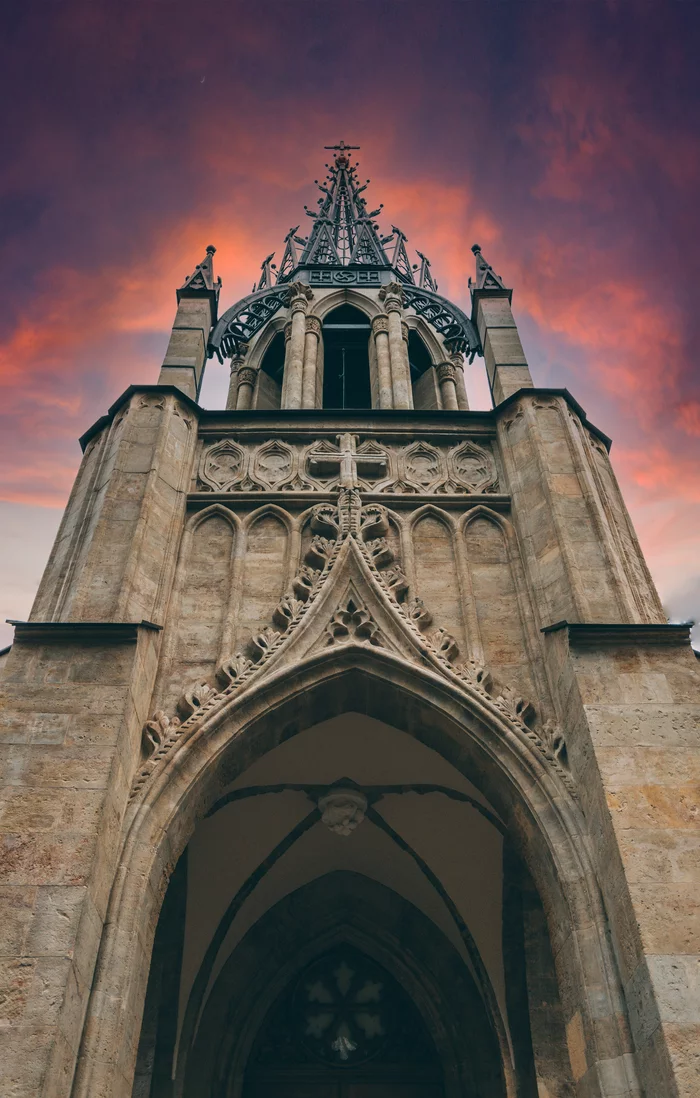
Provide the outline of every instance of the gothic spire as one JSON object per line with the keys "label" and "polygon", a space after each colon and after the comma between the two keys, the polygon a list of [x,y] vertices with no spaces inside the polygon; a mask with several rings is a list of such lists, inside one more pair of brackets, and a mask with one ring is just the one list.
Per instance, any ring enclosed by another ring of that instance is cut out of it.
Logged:
{"label": "gothic spire", "polygon": [[370,180],[360,183],[357,173],[358,163],[351,164],[348,152],[360,147],[346,145],[342,140],[338,145],[325,147],[336,154],[332,165],[326,165],[329,172],[323,181],[315,181],[321,193],[318,203],[319,211],[312,211],[305,207],[307,215],[315,221],[301,257],[302,264],[343,265],[354,263],[389,266],[374,220],[379,214],[382,207],[368,212],[364,193]]}
{"label": "gothic spire", "polygon": [[217,303],[222,283],[220,277],[214,282],[213,259],[216,249],[212,244],[206,247],[206,255],[204,260],[196,266],[194,272],[186,278],[183,284],[177,289],[177,297],[178,303],[183,296],[195,296],[199,294],[210,294],[214,296],[214,301]]}
{"label": "gothic spire", "polygon": [[474,244],[471,249],[476,258],[476,278],[474,282],[469,282],[471,289],[482,290],[480,289],[492,290],[507,290],[500,276],[495,273],[492,268],[486,261],[482,255],[480,245]]}

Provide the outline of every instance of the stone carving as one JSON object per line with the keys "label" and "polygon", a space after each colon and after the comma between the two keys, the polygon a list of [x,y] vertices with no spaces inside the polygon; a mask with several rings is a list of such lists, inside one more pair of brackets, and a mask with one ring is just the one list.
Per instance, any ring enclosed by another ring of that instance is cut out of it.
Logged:
{"label": "stone carving", "polygon": [[[511,728],[537,752],[575,796],[575,787],[569,770],[565,739],[559,727],[549,720],[540,733],[533,727],[538,717],[533,705],[508,686],[496,684],[482,664],[470,659],[456,666],[459,649],[455,638],[441,626],[429,634],[433,616],[418,596],[407,602],[408,583],[386,538],[390,528],[388,512],[380,504],[363,505],[357,489],[339,489],[337,506],[323,504],[312,511],[310,523],[314,536],[289,593],[281,599],[273,614],[273,623],[249,641],[250,654],[236,653],[217,667],[215,678],[220,690],[202,681],[181,697],[176,708],[183,722],[158,710],[143,728],[144,750],[148,756],[135,781],[132,796],[141,789],[160,759],[194,731],[199,720],[258,674],[310,610],[331,573],[341,546],[348,538],[353,538],[377,584],[386,597],[385,607],[403,622],[402,628],[411,632],[417,643],[415,659],[440,667],[448,679],[479,694],[492,709],[507,719]],[[389,646],[370,610],[354,589],[337,607],[325,629],[326,647],[355,642],[381,648]]]}
{"label": "stone carving", "polygon": [[[281,637],[281,633],[267,626],[263,631],[252,637],[249,643],[255,663],[272,651]],[[291,619],[286,624],[288,627]]]}
{"label": "stone carving", "polygon": [[417,597],[412,601],[407,608],[407,615],[412,622],[422,631],[430,627],[433,621],[433,616],[425,606],[421,598]]}
{"label": "stone carving", "polygon": [[328,646],[353,640],[366,641],[375,646],[382,647],[382,643],[378,627],[364,605],[355,597],[350,597],[338,607],[327,627]]}
{"label": "stone carving", "polygon": [[543,738],[547,747],[556,761],[568,772],[569,766],[567,747],[564,735],[560,727],[551,718],[545,722],[543,729]]}
{"label": "stone carving", "polygon": [[363,821],[367,808],[367,798],[360,790],[336,788],[318,798],[318,807],[321,814],[322,822],[334,833],[341,836],[349,836],[359,825]]}
{"label": "stone carving", "polygon": [[241,681],[246,674],[253,666],[253,662],[242,654],[236,654],[225,661],[217,668],[216,675],[217,680],[222,688]]}
{"label": "stone carving", "polygon": [[290,477],[294,468],[294,457],[291,448],[283,442],[273,441],[261,447],[255,456],[253,468],[254,477],[266,487],[273,488],[278,486]]}
{"label": "stone carving", "polygon": [[420,442],[407,449],[404,456],[404,472],[408,482],[419,485],[422,490],[427,490],[439,480],[443,471],[443,464],[439,453],[433,446]]}
{"label": "stone carving", "polygon": [[338,442],[322,439],[308,446],[272,440],[258,448],[231,439],[221,440],[204,448],[200,460],[197,488],[202,491],[328,491],[338,486],[391,494],[462,494],[466,492],[490,493],[498,491],[498,480],[495,462],[490,449],[468,440],[450,449],[419,441],[407,447],[387,446],[370,438],[359,444],[357,435],[346,434],[337,436]]}
{"label": "stone carving", "polygon": [[165,712],[158,710],[149,721],[147,721],[143,729],[142,742],[145,754],[149,755],[156,751],[166,740],[170,732],[175,730],[180,725],[180,721],[177,717],[169,718]]}
{"label": "stone carving", "polygon": [[438,652],[445,658],[451,662],[459,655],[459,647],[455,638],[442,627],[436,630],[431,637],[432,643]]}
{"label": "stone carving", "polygon": [[[474,443],[467,441],[449,452],[447,460],[451,478],[458,484],[474,492],[492,492],[498,489],[498,478],[494,460],[492,454]],[[437,490],[444,491],[444,487]]]}
{"label": "stone carving", "polygon": [[183,719],[187,718],[204,704],[216,692],[207,682],[200,682],[183,696],[179,701],[177,707],[180,714]]}
{"label": "stone carving", "polygon": [[205,486],[215,491],[230,491],[243,479],[247,466],[247,457],[241,446],[230,440],[226,440],[215,445],[206,451],[200,471],[200,482]]}

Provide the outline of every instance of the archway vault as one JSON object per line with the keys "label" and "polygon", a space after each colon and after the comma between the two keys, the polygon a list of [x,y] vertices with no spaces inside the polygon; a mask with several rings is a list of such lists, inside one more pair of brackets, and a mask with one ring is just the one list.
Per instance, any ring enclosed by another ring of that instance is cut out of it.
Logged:
{"label": "archway vault", "polygon": [[[98,1091],[128,1096],[154,931],[168,879],[196,824],[243,772],[277,745],[321,721],[348,712],[365,714],[385,722],[433,749],[482,790],[507,827],[510,840],[528,866],[546,911],[567,1024],[583,1036],[587,1069],[579,1076],[592,1096],[635,1095],[637,1091],[624,1019],[626,1014],[613,956],[604,932],[605,919],[581,814],[567,791],[504,715],[458,684],[391,651],[364,643],[350,643],[313,652],[292,667],[281,667],[200,720],[187,741],[156,770],[134,800],[125,823],[120,873],[114,883],[73,1095],[85,1098]],[[618,1081],[623,1071],[627,1089],[619,1090]]]}
{"label": "archway vault", "polygon": [[442,1063],[446,1098],[475,1093],[486,1098],[500,1098],[507,1093],[497,1036],[490,1025],[474,981],[464,961],[428,918],[387,886],[359,874],[340,871],[321,877],[287,895],[251,928],[224,965],[208,999],[189,1056],[181,1055],[177,1091],[185,1098],[206,1094],[240,1098],[247,1059],[258,1029],[275,999],[303,967],[335,945],[348,943],[378,962],[394,977],[417,1007]]}

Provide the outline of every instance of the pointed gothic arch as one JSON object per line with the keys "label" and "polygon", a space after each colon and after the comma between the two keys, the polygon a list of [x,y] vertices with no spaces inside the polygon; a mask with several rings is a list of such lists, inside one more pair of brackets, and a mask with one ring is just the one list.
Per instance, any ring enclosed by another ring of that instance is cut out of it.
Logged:
{"label": "pointed gothic arch", "polygon": [[[475,1093],[490,1098],[506,1094],[496,1037],[489,1024],[473,976],[447,939],[420,910],[384,884],[355,872],[337,871],[313,879],[281,899],[252,927],[221,968],[204,1009],[190,1056],[177,1068],[184,1098],[189,1098],[196,1084],[202,1094],[211,1083],[229,1098],[240,1098],[247,1057],[259,1028],[282,989],[312,960],[338,944],[350,944],[380,963],[394,977],[415,1004],[438,1053],[443,1072],[446,1098]],[[283,950],[270,952],[269,935],[284,936]]]}
{"label": "pointed gothic arch", "polygon": [[[120,1078],[131,1078],[134,1064],[124,1026],[127,1017],[140,1023],[155,924],[170,875],[196,824],[210,809],[227,783],[273,747],[314,722],[342,712],[368,713],[430,746],[478,785],[504,819],[512,842],[533,875],[545,908],[567,1016],[584,1042],[586,1069],[592,1068],[593,1094],[607,1094],[594,1065],[628,1063],[631,1048],[621,1012],[623,995],[610,945],[599,885],[582,832],[586,829],[575,800],[508,718],[467,687],[462,689],[388,651],[354,644],[313,654],[300,664],[274,674],[209,714],[204,709],[195,730],[133,798],[122,828],[120,864],[123,868],[112,889],[74,1091],[75,1098],[89,1098],[119,1068]],[[635,1083],[631,1076],[620,1093],[633,1098]]]}

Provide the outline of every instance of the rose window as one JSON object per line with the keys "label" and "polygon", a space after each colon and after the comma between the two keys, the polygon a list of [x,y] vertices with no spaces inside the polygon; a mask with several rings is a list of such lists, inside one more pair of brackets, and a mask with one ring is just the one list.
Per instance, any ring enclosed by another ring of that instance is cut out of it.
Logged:
{"label": "rose window", "polygon": [[295,1012],[303,1043],[314,1056],[340,1066],[351,1066],[369,1059],[380,1051],[388,1034],[387,1020],[390,992],[384,972],[364,956],[348,951],[328,955],[306,970],[295,992]]}

